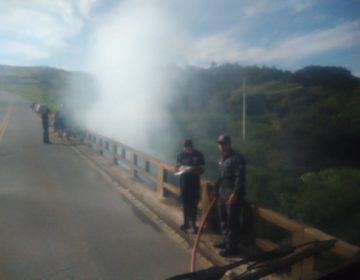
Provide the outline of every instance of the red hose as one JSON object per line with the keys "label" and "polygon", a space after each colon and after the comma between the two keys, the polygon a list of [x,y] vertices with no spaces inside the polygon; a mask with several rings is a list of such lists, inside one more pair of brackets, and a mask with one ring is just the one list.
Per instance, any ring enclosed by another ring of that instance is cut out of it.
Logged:
{"label": "red hose", "polygon": [[200,239],[200,237],[202,233],[206,222],[209,216],[210,212],[214,206],[216,201],[216,200],[215,196],[211,201],[209,206],[205,214],[202,219],[199,230],[198,230],[195,241],[193,247],[191,259],[190,268],[190,272],[195,272],[196,262],[196,257],[198,246]]}

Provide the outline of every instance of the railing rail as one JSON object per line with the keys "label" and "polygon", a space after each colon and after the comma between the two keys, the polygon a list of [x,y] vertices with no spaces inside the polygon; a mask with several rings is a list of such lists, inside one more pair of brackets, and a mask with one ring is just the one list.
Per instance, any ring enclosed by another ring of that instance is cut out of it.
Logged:
{"label": "railing rail", "polygon": [[[145,177],[152,181],[155,185],[155,190],[159,193],[161,197],[165,197],[168,192],[176,196],[180,196],[180,191],[178,186],[168,180],[169,175],[174,173],[174,167],[143,152],[135,149],[127,145],[89,131],[87,131],[82,139],[83,143],[95,150],[100,154],[108,157],[116,164],[127,166],[128,173],[132,178]],[[290,219],[281,214],[269,209],[252,206],[253,215],[255,219],[261,219],[270,223],[288,232],[291,236],[291,245],[296,246],[310,241],[335,239],[334,237],[314,228]],[[316,275],[315,266],[314,268],[315,261],[314,257],[310,257],[302,262],[292,266],[291,271],[291,277],[295,279],[307,279]],[[350,258],[360,252],[360,248],[339,239],[331,251],[331,252],[346,259]],[[203,214],[210,204],[208,196],[213,187],[212,183],[203,179],[201,181],[201,198],[199,204],[199,208]],[[254,238],[257,245],[264,250],[270,250],[279,245],[269,239],[259,238]]]}

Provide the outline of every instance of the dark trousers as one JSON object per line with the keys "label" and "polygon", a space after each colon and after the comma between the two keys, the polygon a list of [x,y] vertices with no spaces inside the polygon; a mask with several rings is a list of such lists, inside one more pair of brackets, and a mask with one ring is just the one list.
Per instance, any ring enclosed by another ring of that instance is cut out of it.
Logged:
{"label": "dark trousers", "polygon": [[226,199],[219,197],[218,202],[218,212],[220,223],[220,227],[221,231],[225,244],[226,249],[232,250],[236,249],[239,240],[240,228],[240,218],[242,206],[242,202],[239,202],[232,204],[227,203],[227,197]]}
{"label": "dark trousers", "polygon": [[183,209],[184,225],[188,226],[192,226],[192,227],[196,226],[197,208],[199,200],[199,198],[197,197],[193,197],[191,198],[183,199]]}
{"label": "dark trousers", "polygon": [[43,130],[43,142],[45,143],[49,143],[49,138],[48,127],[44,127]]}

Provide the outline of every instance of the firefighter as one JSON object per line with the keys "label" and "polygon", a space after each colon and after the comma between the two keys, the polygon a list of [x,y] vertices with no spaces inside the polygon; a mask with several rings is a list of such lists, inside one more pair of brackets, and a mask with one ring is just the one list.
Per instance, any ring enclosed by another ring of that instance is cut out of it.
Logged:
{"label": "firefighter", "polygon": [[178,154],[177,158],[177,162],[175,170],[180,177],[179,182],[180,182],[181,196],[182,201],[183,205],[183,215],[184,221],[180,228],[182,230],[186,232],[189,228],[192,233],[197,233],[196,221],[197,213],[197,206],[199,201],[200,195],[200,177],[204,170],[205,161],[202,153],[194,148],[192,140],[188,139],[184,141],[182,151]]}
{"label": "firefighter", "polygon": [[49,126],[49,110],[48,108],[44,108],[43,113],[42,111],[41,117],[43,129],[43,143],[47,144],[51,144],[49,140],[49,134],[48,130]]}
{"label": "firefighter", "polygon": [[233,149],[231,143],[231,137],[227,135],[221,134],[217,139],[218,148],[222,154],[219,164],[219,177],[215,185],[215,193],[217,200],[218,215],[220,222],[220,227],[223,239],[223,241],[215,243],[214,247],[220,249],[220,255],[224,257],[229,257],[236,254],[240,231],[240,216],[245,197],[245,178],[246,164],[243,155]]}

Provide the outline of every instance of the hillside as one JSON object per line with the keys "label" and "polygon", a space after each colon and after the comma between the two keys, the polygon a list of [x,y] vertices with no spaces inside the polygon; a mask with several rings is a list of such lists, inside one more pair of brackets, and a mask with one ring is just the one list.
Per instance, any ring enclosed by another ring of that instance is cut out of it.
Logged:
{"label": "hillside", "polygon": [[0,90],[8,91],[20,95],[31,101],[40,102],[46,104],[52,109],[56,109],[60,104],[65,102],[69,98],[76,98],[85,102],[93,97],[95,93],[95,83],[89,75],[79,72],[72,72],[44,66],[32,67],[25,67],[0,65]]}
{"label": "hillside", "polygon": [[[184,133],[200,139],[204,136],[214,139],[220,131],[227,131],[232,134],[240,146],[247,146],[249,160],[257,165],[272,166],[287,166],[307,170],[311,170],[359,164],[359,160],[353,153],[360,139],[360,105],[360,96],[359,79],[355,78],[345,69],[334,67],[310,67],[302,69],[294,73],[267,68],[245,67],[234,65],[225,65],[216,68],[202,69],[190,69],[185,71],[185,79],[178,83],[177,101],[173,103],[172,111],[177,113],[180,119],[192,119],[191,124],[194,128],[185,126]],[[247,120],[246,141],[241,141],[241,128],[243,91],[242,86],[243,79],[246,79],[246,114]],[[271,154],[275,147],[280,148],[280,154]],[[206,122],[212,125],[207,127],[202,125]]]}

